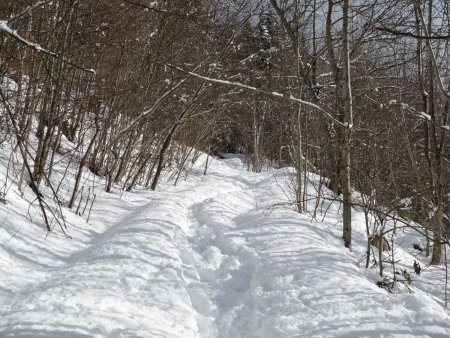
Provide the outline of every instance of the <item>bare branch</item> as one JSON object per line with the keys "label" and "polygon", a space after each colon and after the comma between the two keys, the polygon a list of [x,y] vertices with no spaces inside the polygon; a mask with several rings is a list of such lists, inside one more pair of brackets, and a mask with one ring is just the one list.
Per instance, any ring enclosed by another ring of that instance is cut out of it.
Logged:
{"label": "bare branch", "polygon": [[197,16],[186,14],[182,14],[160,9],[155,6],[151,6],[145,5],[135,1],[127,0],[120,0],[123,2],[149,10],[157,13],[170,15],[175,16],[186,19],[190,18],[194,18]]}
{"label": "bare branch", "polygon": [[10,24],[15,21],[30,13],[30,12],[47,4],[53,1],[54,0],[41,0],[32,5],[28,6],[23,10],[6,21]]}
{"label": "bare branch", "polygon": [[[131,123],[118,133],[118,134],[114,139],[113,143],[119,141],[126,133],[132,129],[144,118],[152,115],[163,101],[166,99],[178,88],[190,78],[189,76],[181,80],[157,99],[153,106],[146,110],[140,113],[140,115],[131,122]],[[196,69],[199,67],[197,65]]]}
{"label": "bare branch", "polygon": [[[447,101],[450,103],[450,94],[444,87],[443,81],[440,75],[439,68],[437,64],[436,57],[433,48],[431,44],[431,40],[428,38],[426,41],[427,46],[430,56],[433,67],[436,73],[436,76],[439,87],[443,93]],[[414,0],[413,2],[415,7],[422,25],[423,30],[426,37],[430,37],[430,32],[429,32],[423,16],[423,13],[421,8]]]}
{"label": "bare branch", "polygon": [[224,80],[203,76],[194,72],[184,70],[184,69],[171,65],[165,64],[167,66],[194,77],[201,79],[205,81],[219,84],[228,86],[237,87],[245,90],[249,90],[254,92],[268,96],[282,99],[302,105],[313,109],[319,112],[332,121],[338,125],[342,127],[347,128],[351,127],[339,121],[335,118],[329,113],[319,106],[315,104],[292,96],[293,95],[288,96],[281,93],[275,92],[270,92],[262,90],[258,88],[247,85],[241,83]]}
{"label": "bare branch", "polygon": [[15,30],[10,26],[11,23],[21,18],[30,13],[30,12],[51,2],[51,0],[44,0],[36,2],[34,5],[29,6],[23,10],[19,13],[8,20],[0,20],[0,32],[2,31],[9,35],[29,48],[34,50],[39,53],[48,55],[54,58],[58,59],[67,64],[71,66],[86,72],[93,74],[95,74],[95,70],[91,69],[87,69],[80,66],[72,62],[65,59],[58,54],[42,47],[41,45],[32,42],[24,38]]}
{"label": "bare branch", "polygon": [[450,38],[450,35],[439,35],[437,36],[419,35],[409,32],[403,32],[384,27],[375,27],[376,30],[384,32],[389,33],[396,36],[409,37],[416,39],[429,40],[446,40]]}

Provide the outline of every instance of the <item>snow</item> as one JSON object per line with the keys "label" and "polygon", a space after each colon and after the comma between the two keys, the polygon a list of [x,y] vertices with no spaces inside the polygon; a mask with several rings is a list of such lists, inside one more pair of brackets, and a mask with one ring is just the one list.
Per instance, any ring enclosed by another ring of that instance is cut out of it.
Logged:
{"label": "snow", "polygon": [[[113,192],[109,194],[99,191],[90,220],[64,209],[71,240],[55,229],[48,236],[41,226],[34,207],[28,208],[32,197],[28,190],[22,199],[13,184],[6,192],[6,203],[0,205],[0,337],[256,337],[450,337],[450,313],[442,306],[443,278],[442,269],[426,268],[420,277],[412,274],[412,262],[421,258],[407,248],[413,239],[408,240],[404,250],[399,247],[396,256],[413,277],[412,293],[402,290],[392,295],[375,285],[380,279],[376,270],[364,268],[359,262],[365,250],[365,236],[364,214],[354,209],[354,250],[350,252],[342,246],[339,203],[326,201],[318,210],[320,222],[311,219],[309,214],[298,214],[288,205],[292,196],[290,185],[293,169],[270,170],[260,173],[245,172],[241,158],[229,155],[223,160],[210,159],[208,175],[202,175],[206,155],[202,155],[196,162],[188,179],[175,187],[165,182],[158,191]],[[1,154],[0,176],[5,178],[8,155]],[[399,244],[413,234],[403,234],[397,233]],[[319,179],[311,174],[312,182]],[[94,177],[85,175],[88,181]]]}
{"label": "snow", "polygon": [[432,120],[430,115],[425,113],[426,112],[421,112],[417,115],[421,118],[425,120],[430,121]]}
{"label": "snow", "polygon": [[353,128],[353,124],[350,123],[350,124],[346,122],[344,122],[343,125],[345,128],[352,129]]}
{"label": "snow", "polygon": [[6,33],[10,35],[19,41],[20,41],[29,47],[34,49],[38,52],[42,52],[53,56],[56,56],[56,54],[50,51],[43,48],[38,44],[29,41],[20,36],[17,31],[13,29],[8,25],[8,21],[2,20],[0,20],[0,31],[4,31]]}
{"label": "snow", "polygon": [[[74,66],[74,65],[67,61],[63,59],[56,53],[44,48],[40,45],[32,42],[24,38],[15,30],[10,27],[10,23],[20,17],[35,9],[51,2],[47,0],[45,1],[40,1],[31,6],[28,7],[23,11],[16,16],[7,21],[5,20],[0,20],[0,32],[2,31],[11,36],[18,41],[24,44],[28,47],[33,49],[37,52],[46,54],[56,58],[58,58],[64,62]],[[79,66],[76,67],[92,74],[96,74],[96,71],[93,69],[84,69]]]}

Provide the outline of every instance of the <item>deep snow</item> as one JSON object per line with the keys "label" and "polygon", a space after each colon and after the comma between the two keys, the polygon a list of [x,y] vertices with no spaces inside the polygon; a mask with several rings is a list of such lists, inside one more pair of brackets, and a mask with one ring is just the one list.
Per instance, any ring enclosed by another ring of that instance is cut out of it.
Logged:
{"label": "deep snow", "polygon": [[[71,240],[56,229],[48,235],[38,223],[37,211],[28,205],[33,196],[28,192],[22,199],[18,196],[15,185],[11,184],[6,196],[7,204],[0,204],[0,337],[235,337],[450,337],[450,318],[448,310],[442,306],[444,273],[440,268],[427,268],[420,277],[413,274],[412,261],[419,258],[410,247],[410,236],[398,235],[397,242],[405,244],[405,250],[398,248],[396,258],[411,273],[413,294],[401,288],[393,295],[375,285],[379,279],[376,269],[365,269],[361,260],[365,250],[365,227],[362,212],[354,210],[354,247],[351,253],[342,246],[339,203],[326,202],[322,209],[327,212],[323,222],[312,220],[309,214],[297,214],[289,204],[292,194],[289,177],[293,174],[289,169],[270,170],[259,174],[245,171],[240,159],[210,160],[208,175],[202,175],[202,162],[207,158],[203,155],[196,163],[187,180],[174,187],[167,182],[156,192],[141,190],[130,193],[116,191],[109,194],[99,191],[89,223],[84,218],[64,210]],[[5,177],[4,164],[0,174]]]}

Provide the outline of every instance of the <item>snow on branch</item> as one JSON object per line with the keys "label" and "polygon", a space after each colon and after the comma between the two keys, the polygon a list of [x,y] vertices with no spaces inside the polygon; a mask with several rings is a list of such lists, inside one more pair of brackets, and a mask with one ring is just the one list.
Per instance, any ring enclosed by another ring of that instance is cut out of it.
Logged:
{"label": "snow on branch", "polygon": [[18,34],[17,31],[9,27],[8,22],[3,20],[0,20],[0,31],[3,31],[24,44],[38,52],[47,54],[53,57],[57,57],[57,54],[46,49],[42,47],[38,44],[31,42],[25,39]]}
{"label": "snow on branch", "polygon": [[145,5],[135,1],[127,0],[122,0],[123,2],[136,6],[143,8],[147,11],[149,10],[158,13],[171,15],[187,19],[188,18],[192,17],[192,15],[186,14],[182,14],[169,11],[158,8],[157,7],[157,2],[152,2],[148,5]]}
{"label": "snow on branch", "polygon": [[152,115],[156,110],[161,103],[167,98],[179,87],[184,83],[191,77],[189,76],[180,81],[172,87],[156,100],[152,107],[140,113],[139,116],[134,119],[130,124],[120,131],[116,137],[114,139],[113,143],[114,143],[120,140],[126,133],[132,129],[144,118]]}
{"label": "snow on branch", "polygon": [[270,92],[262,90],[258,88],[237,82],[235,82],[204,76],[191,71],[187,71],[181,68],[171,65],[167,64],[165,65],[169,67],[203,80],[209,82],[215,83],[223,85],[230,86],[252,91],[261,94],[272,97],[279,98],[305,106],[313,109],[319,112],[332,121],[338,125],[344,128],[351,128],[351,125],[347,125],[341,122],[335,118],[329,113],[319,106],[315,104],[295,97],[291,95],[288,96],[278,92]]}
{"label": "snow on branch", "polygon": [[[188,75],[187,77],[179,81],[156,100],[152,107],[141,112],[138,117],[135,118],[130,124],[120,131],[114,139],[114,143],[120,140],[125,134],[136,126],[140,121],[146,117],[150,116],[155,113],[156,110],[162,102],[166,99],[183,84],[192,76]],[[193,69],[194,73],[204,63],[202,62]]]}
{"label": "snow on branch", "polygon": [[0,20],[0,32],[4,32],[23,44],[39,53],[45,54],[60,60],[65,63],[71,66],[86,72],[93,74],[95,74],[95,70],[91,69],[86,69],[63,58],[59,54],[44,48],[40,45],[36,43],[30,41],[24,38],[15,30],[10,26],[11,22],[12,22],[28,14],[33,10],[53,1],[49,0],[42,0],[26,8],[19,13],[8,20]]}
{"label": "snow on branch", "polygon": [[47,4],[52,2],[54,0],[40,0],[42,1],[38,1],[34,4],[27,7],[23,10],[9,19],[8,21],[7,19],[8,24],[11,24],[12,22],[17,20],[28,14],[32,11]]}
{"label": "snow on branch", "polygon": [[426,123],[430,124],[436,127],[441,129],[446,132],[450,132],[450,126],[446,125],[440,125],[435,122],[430,115],[424,112],[423,111],[419,112],[413,107],[406,103],[402,102],[397,102],[397,100],[392,100],[387,104],[391,106],[395,105],[406,111],[416,117],[422,120],[426,121]]}

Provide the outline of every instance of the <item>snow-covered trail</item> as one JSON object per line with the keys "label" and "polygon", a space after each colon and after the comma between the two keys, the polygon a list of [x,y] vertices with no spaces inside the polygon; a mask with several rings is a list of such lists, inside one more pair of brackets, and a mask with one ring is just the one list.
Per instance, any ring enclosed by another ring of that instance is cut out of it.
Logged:
{"label": "snow-covered trail", "polygon": [[[299,214],[287,207],[272,207],[278,203],[287,201],[288,187],[285,170],[276,170],[257,174],[244,171],[237,158],[211,162],[208,175],[194,175],[176,187],[167,186],[157,192],[142,191],[121,194],[101,194],[89,225],[73,214],[68,220],[73,240],[68,240],[54,233],[46,240],[40,229],[28,223],[20,212],[27,206],[18,204],[5,211],[9,215],[0,233],[0,337],[196,337],[200,338],[281,337],[450,337],[450,318],[449,313],[423,292],[390,295],[375,285],[376,272],[359,267],[357,263],[363,246],[356,245],[353,254],[342,247],[336,206],[331,205],[324,223],[312,222],[309,216]],[[26,225],[11,239],[19,224]]]}

